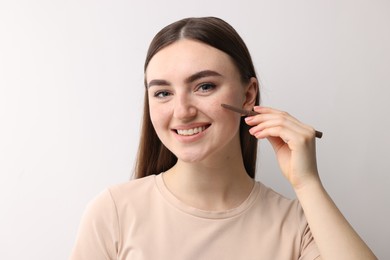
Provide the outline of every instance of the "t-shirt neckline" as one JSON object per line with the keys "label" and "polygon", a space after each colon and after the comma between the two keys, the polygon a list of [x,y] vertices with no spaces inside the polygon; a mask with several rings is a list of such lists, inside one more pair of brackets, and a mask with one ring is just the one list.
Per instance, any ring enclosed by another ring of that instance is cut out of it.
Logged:
{"label": "t-shirt neckline", "polygon": [[155,183],[159,191],[162,196],[169,204],[183,212],[191,215],[197,217],[209,219],[221,219],[230,218],[241,214],[245,211],[252,206],[259,194],[260,188],[260,182],[255,182],[251,191],[247,198],[240,204],[238,206],[228,210],[218,211],[209,211],[196,208],[192,206],[186,204],[182,201],[177,198],[167,187],[163,179],[163,173],[162,173],[155,176]]}

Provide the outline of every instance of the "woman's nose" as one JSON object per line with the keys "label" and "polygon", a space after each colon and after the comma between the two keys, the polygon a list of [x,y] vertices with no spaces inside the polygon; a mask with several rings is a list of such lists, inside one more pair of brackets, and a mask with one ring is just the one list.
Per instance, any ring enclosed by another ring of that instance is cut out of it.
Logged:
{"label": "woman's nose", "polygon": [[185,95],[181,96],[177,96],[174,109],[174,117],[181,120],[187,120],[192,118],[196,116],[197,112],[197,110],[192,101],[190,97],[188,97]]}

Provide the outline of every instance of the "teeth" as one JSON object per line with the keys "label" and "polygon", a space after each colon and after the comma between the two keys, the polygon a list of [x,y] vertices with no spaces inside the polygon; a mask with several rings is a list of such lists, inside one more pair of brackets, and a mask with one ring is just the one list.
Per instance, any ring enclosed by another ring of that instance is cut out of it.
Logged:
{"label": "teeth", "polygon": [[203,127],[199,127],[191,129],[181,130],[177,130],[177,133],[180,135],[188,136],[196,134],[201,132],[205,130],[206,128],[204,125]]}

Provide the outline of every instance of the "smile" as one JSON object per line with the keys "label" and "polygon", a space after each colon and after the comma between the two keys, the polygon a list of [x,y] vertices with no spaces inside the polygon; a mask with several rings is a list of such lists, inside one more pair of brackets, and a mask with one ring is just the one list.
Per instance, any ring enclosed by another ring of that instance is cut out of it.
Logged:
{"label": "smile", "polygon": [[204,126],[200,126],[202,127],[197,127],[190,129],[180,129],[176,130],[177,132],[177,134],[185,136],[189,136],[197,134],[202,132],[208,127]]}

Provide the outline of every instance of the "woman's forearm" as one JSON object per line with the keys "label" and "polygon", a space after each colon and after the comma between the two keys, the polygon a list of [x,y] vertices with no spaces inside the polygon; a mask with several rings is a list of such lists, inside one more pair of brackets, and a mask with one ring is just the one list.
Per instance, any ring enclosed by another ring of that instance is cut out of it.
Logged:
{"label": "woman's forearm", "polygon": [[342,214],[328,194],[322,185],[320,181],[313,181],[312,183],[302,186],[295,190],[295,191],[304,211],[311,230],[317,245],[321,254],[321,259],[327,260],[328,259],[334,260],[339,259],[351,259],[355,260],[362,259],[362,260],[377,259],[376,257],[370,249],[354,230]]}

